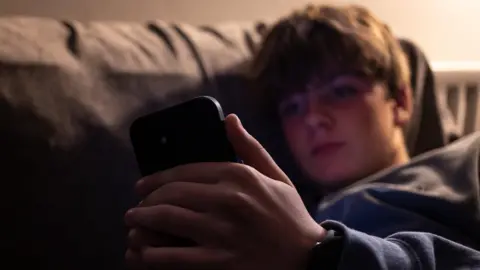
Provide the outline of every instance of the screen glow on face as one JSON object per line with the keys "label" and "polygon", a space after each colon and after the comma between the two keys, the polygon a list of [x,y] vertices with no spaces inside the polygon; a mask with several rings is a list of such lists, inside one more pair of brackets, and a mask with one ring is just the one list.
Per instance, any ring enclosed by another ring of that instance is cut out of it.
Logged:
{"label": "screen glow on face", "polygon": [[336,77],[327,84],[323,85],[314,81],[306,86],[305,91],[297,91],[288,96],[281,101],[278,107],[280,116],[283,117],[289,117],[302,115],[306,113],[312,98],[314,98],[313,102],[317,102],[325,106],[332,106],[332,107],[345,104],[365,92],[372,88],[372,83],[363,77],[352,75],[342,75]]}

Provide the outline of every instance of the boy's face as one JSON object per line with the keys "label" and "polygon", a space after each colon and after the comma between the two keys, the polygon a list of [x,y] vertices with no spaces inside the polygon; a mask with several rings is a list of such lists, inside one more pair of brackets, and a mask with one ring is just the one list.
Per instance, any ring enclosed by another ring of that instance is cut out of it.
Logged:
{"label": "boy's face", "polygon": [[354,75],[344,74],[325,80],[318,80],[310,84],[305,91],[291,94],[282,100],[279,104],[279,113],[286,139],[292,153],[299,165],[308,176],[325,188],[337,188],[342,187],[387,167],[391,166],[396,154],[396,145],[401,128],[408,120],[404,110],[395,99],[387,98],[387,91],[385,87],[364,77]]}

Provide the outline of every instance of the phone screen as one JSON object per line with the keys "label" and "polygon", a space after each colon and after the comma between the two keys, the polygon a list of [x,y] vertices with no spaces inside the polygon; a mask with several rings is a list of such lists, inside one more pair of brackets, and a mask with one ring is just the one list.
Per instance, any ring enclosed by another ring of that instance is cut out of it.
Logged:
{"label": "phone screen", "polygon": [[148,175],[184,164],[202,162],[236,162],[236,157],[225,131],[223,112],[218,102],[210,97],[199,97],[186,102],[146,116],[141,117],[134,122],[129,130],[138,165],[142,176]]}

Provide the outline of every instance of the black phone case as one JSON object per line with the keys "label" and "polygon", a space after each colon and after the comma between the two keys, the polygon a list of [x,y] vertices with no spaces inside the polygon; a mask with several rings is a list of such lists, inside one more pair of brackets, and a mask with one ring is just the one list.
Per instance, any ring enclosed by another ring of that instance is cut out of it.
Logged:
{"label": "black phone case", "polygon": [[206,162],[237,162],[236,156],[226,134],[224,123],[224,116],[223,111],[218,101],[211,97],[201,96],[185,102],[145,116],[141,117],[134,121],[130,128],[130,136],[139,168],[142,176],[148,175],[180,165],[191,163]]}

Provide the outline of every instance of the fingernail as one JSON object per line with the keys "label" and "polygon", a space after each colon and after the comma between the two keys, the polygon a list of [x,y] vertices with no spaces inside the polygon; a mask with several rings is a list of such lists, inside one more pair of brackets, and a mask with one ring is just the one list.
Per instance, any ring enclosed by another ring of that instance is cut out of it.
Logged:
{"label": "fingernail", "polygon": [[125,213],[124,218],[124,220],[127,226],[132,226],[134,225],[133,218],[134,214],[135,216],[135,211],[134,209],[130,209]]}
{"label": "fingernail", "polygon": [[127,263],[131,270],[132,269],[138,269],[138,264],[140,260],[140,253],[137,251],[131,249],[127,249],[126,253],[125,254],[125,258]]}
{"label": "fingernail", "polygon": [[138,181],[137,182],[134,187],[136,193],[140,195],[142,194],[142,191],[145,185],[145,180],[143,178]]}
{"label": "fingernail", "polygon": [[236,114],[235,117],[238,125],[243,127],[243,125],[240,119]]}
{"label": "fingernail", "polygon": [[138,180],[135,185],[138,189],[139,186],[142,186],[144,184],[145,180],[143,178],[139,180]]}
{"label": "fingernail", "polygon": [[133,238],[135,236],[137,232],[136,233],[136,229],[130,229],[129,233],[128,231],[128,236],[129,240]]}

